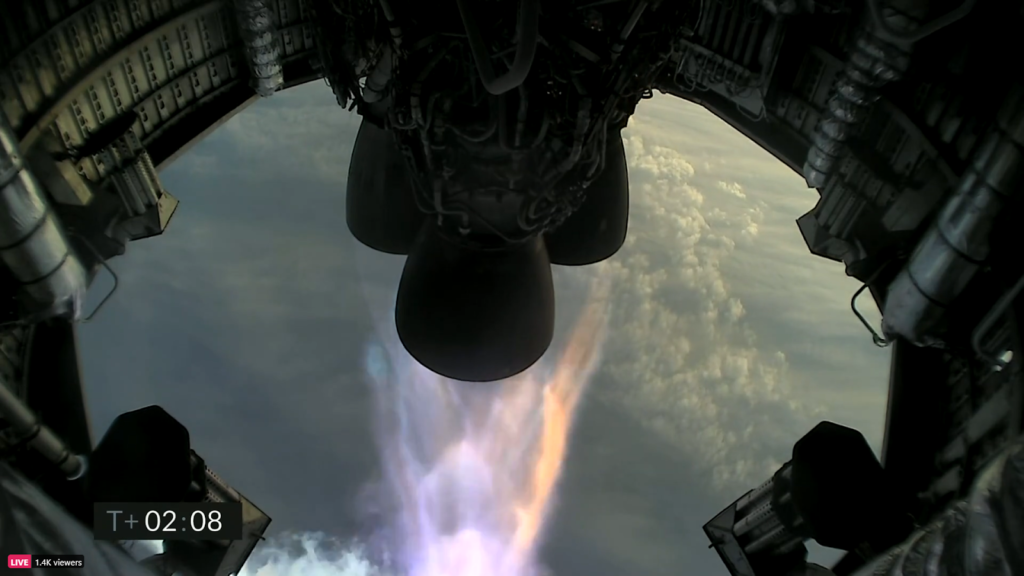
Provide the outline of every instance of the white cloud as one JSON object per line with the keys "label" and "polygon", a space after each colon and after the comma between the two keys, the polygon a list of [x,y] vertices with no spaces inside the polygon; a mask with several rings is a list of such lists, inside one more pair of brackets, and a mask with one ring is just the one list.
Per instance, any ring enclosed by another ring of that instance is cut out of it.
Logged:
{"label": "white cloud", "polygon": [[743,190],[742,186],[736,182],[729,182],[719,181],[717,184],[719,189],[723,190],[725,192],[735,196],[741,199],[746,199],[746,195]]}
{"label": "white cloud", "polygon": [[336,184],[344,183],[359,118],[338,106],[330,89],[321,82],[313,82],[258,101],[230,120],[208,139],[213,143],[227,143],[230,158],[221,157],[216,161],[210,161],[210,146],[191,152],[180,160],[191,171],[220,175],[239,174],[261,177],[270,168],[275,174]]}
{"label": "white cloud", "polygon": [[649,108],[641,108],[624,134],[630,169],[631,195],[630,235],[621,253],[601,266],[616,282],[614,331],[605,369],[620,385],[603,392],[656,434],[671,442],[708,475],[713,486],[734,496],[766,479],[789,455],[793,442],[820,420],[829,419],[860,428],[875,446],[880,446],[888,356],[869,346],[862,327],[849,314],[848,298],[857,285],[843,275],[841,266],[810,255],[793,220],[814,206],[814,195],[790,170],[702,108],[668,98],[655,98]]}
{"label": "white cloud", "polygon": [[240,576],[388,576],[387,572],[381,570],[367,560],[358,546],[343,544],[323,534],[315,533],[287,533],[278,536],[257,547],[241,571]]}
{"label": "white cloud", "polygon": [[[739,244],[757,238],[762,208],[751,203],[738,207],[713,206],[698,186],[694,164],[679,153],[661,144],[634,126],[626,132],[625,143],[630,166],[631,196],[631,234],[619,255],[598,267],[613,280],[614,330],[604,368],[620,385],[602,392],[657,434],[673,442],[720,487],[735,488],[764,480],[778,463],[790,427],[780,428],[779,422],[809,422],[815,410],[794,399],[787,378],[789,367],[783,352],[763,346],[744,320],[744,303],[733,294],[721,268]],[[741,188],[724,184],[720,187],[741,191],[735,197],[743,199]]]}

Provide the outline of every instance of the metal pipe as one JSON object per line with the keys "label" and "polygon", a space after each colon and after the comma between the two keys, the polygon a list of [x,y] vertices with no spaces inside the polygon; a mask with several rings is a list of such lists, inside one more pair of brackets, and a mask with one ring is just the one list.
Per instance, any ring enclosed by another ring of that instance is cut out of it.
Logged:
{"label": "metal pipe", "polygon": [[961,180],[959,187],[942,209],[936,221],[918,244],[908,263],[888,288],[883,314],[883,330],[887,338],[900,336],[917,345],[935,345],[940,341],[933,332],[940,322],[945,310],[964,289],[989,255],[989,238],[995,218],[1009,195],[1016,193],[1024,178],[1024,156],[1020,148],[1024,143],[1024,86],[1018,84],[1010,92],[998,114],[996,124],[986,135]]}
{"label": "metal pipe", "polygon": [[283,86],[284,82],[280,47],[277,40],[273,13],[268,0],[234,0],[236,17],[249,61],[249,68],[252,75],[252,88],[262,97],[270,96]]}
{"label": "metal pipe", "polygon": [[384,46],[376,65],[368,77],[362,90],[362,96],[365,103],[374,103],[383,99],[385,94],[385,90],[392,77],[393,60],[391,46]]}
{"label": "metal pipe", "polygon": [[878,96],[878,88],[901,77],[908,64],[908,54],[898,47],[886,43],[871,34],[864,34],[856,40],[844,69],[835,82],[824,118],[817,125],[803,169],[806,182],[809,187],[823,188],[847,152],[846,144],[857,128],[867,117]]}
{"label": "metal pipe", "polygon": [[517,150],[521,147],[523,131],[524,131],[528,113],[528,97],[527,92],[521,84],[518,91],[520,98],[518,114],[517,115],[517,123],[514,138],[514,146]]}
{"label": "metal pipe", "polygon": [[954,23],[967,16],[976,4],[976,0],[965,0],[961,5],[949,12],[928,22],[924,23],[909,31],[899,30],[890,26],[884,15],[880,0],[867,0],[870,16],[876,28],[876,33],[882,38],[888,41],[900,43],[911,43],[916,42]]}
{"label": "metal pipe", "polygon": [[634,11],[629,19],[624,26],[620,34],[620,41],[625,42],[631,35],[635,27],[649,3],[643,0]]}
{"label": "metal pipe", "polygon": [[388,0],[380,0],[380,4],[386,20],[388,23],[394,46],[399,49],[402,45],[403,33],[401,28],[397,23],[397,19]]}
{"label": "metal pipe", "polygon": [[75,319],[79,317],[87,285],[86,273],[78,257],[72,252],[59,223],[50,208],[40,184],[27,168],[19,151],[16,137],[6,122],[0,121],[0,258],[7,265],[27,296],[29,312],[33,320],[65,315]]}
{"label": "metal pipe", "polygon": [[588,180],[588,186],[603,172],[606,164],[607,157],[608,135],[608,118],[605,118],[600,133],[600,137],[595,144],[595,160],[587,172],[586,177]]}
{"label": "metal pipe", "polygon": [[648,1],[642,1],[634,10],[622,29],[618,40],[611,50],[610,57],[613,62],[620,56],[625,45],[639,20],[648,6]]}
{"label": "metal pipe", "polygon": [[499,77],[495,77],[490,55],[485,41],[475,20],[469,13],[469,0],[457,0],[458,7],[464,26],[470,47],[482,84],[490,94],[497,96],[516,88],[525,82],[533,63],[539,39],[539,22],[540,4],[539,0],[520,0],[517,33],[517,47],[513,63],[507,73]]}
{"label": "metal pipe", "polygon": [[965,0],[961,6],[945,15],[922,25],[910,25],[907,30],[899,30],[890,25],[882,13],[881,0],[868,0],[870,30],[867,26],[856,43],[844,70],[835,83],[825,116],[816,128],[811,149],[807,157],[803,171],[808,186],[819,188],[824,187],[846,153],[846,143],[852,133],[865,119],[878,96],[877,92],[880,87],[901,77],[908,64],[908,49],[913,43],[962,18],[970,12],[976,0]]}
{"label": "metal pipe", "polygon": [[577,116],[576,129],[573,136],[573,141],[570,153],[558,168],[558,175],[566,173],[573,168],[579,159],[586,134],[591,122],[591,117],[590,112],[591,102],[590,98],[585,97],[581,101]]}
{"label": "metal pipe", "polygon": [[70,479],[77,479],[85,472],[85,464],[83,458],[70,452],[66,445],[47,427],[40,422],[38,418],[13,392],[4,382],[0,382],[0,413],[16,434],[16,441],[26,443],[55,465]]}
{"label": "metal pipe", "polygon": [[745,513],[767,500],[770,499],[774,484],[773,478],[766,481],[756,488],[752,490],[738,500],[736,504],[736,509],[737,513]]}
{"label": "metal pipe", "polygon": [[761,532],[773,531],[775,526],[782,526],[781,522],[775,513],[772,502],[768,500],[752,510],[749,514],[739,519],[734,525],[733,532],[736,537],[742,536],[757,529]]}

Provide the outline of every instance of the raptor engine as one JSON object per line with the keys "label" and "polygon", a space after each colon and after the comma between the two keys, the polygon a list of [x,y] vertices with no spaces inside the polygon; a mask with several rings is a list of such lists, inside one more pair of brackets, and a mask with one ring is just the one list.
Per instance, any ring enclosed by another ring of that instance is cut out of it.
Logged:
{"label": "raptor engine", "polygon": [[351,160],[347,193],[347,224],[358,241],[379,251],[408,256],[398,292],[395,314],[399,337],[412,356],[434,372],[462,381],[488,381],[509,377],[529,367],[544,353],[552,339],[555,307],[551,264],[574,266],[592,264],[614,255],[625,239],[628,217],[628,180],[621,130],[671,55],[674,32],[687,15],[671,3],[649,2],[575,3],[526,0],[516,3],[469,2],[433,3],[355,0],[322,0],[316,3],[325,73],[341,105],[356,108],[363,118]]}

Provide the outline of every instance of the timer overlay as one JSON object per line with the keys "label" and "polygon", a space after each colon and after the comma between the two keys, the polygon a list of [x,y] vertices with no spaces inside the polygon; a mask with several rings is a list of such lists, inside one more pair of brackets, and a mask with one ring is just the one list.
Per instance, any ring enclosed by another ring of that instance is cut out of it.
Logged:
{"label": "timer overlay", "polygon": [[385,343],[367,348],[366,367],[377,401],[376,435],[384,474],[379,491],[387,520],[384,529],[369,540],[368,546],[329,559],[317,556],[318,542],[306,536],[297,542],[306,552],[302,560],[273,549],[257,549],[240,576],[328,575],[463,576],[536,576],[544,573],[536,557],[553,505],[576,409],[599,362],[606,326],[606,288],[596,283],[570,338],[562,350],[520,376],[499,383],[469,384],[451,381],[422,368],[405,352],[393,331],[382,328]]}

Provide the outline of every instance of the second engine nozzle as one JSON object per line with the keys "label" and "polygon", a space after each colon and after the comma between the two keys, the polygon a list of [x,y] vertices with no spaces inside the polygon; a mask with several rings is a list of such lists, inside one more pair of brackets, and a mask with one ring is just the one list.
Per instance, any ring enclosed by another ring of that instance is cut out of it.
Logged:
{"label": "second engine nozzle", "polygon": [[587,191],[582,205],[559,226],[545,234],[546,244],[553,264],[571,266],[582,266],[597,263],[614,255],[624,244],[628,230],[629,212],[629,189],[627,161],[621,132],[614,131],[609,134],[606,146],[604,168]]}
{"label": "second engine nozzle", "polygon": [[462,381],[493,381],[514,376],[534,364],[549,347],[554,330],[554,291],[550,262],[543,238],[539,237],[497,249],[476,250],[445,238],[434,221],[427,221],[423,225],[405,264],[398,292],[395,315],[398,334],[407,351],[425,367],[443,376]]}
{"label": "second engine nozzle", "polygon": [[424,219],[424,215],[416,206],[412,181],[402,153],[396,145],[392,134],[364,118],[361,122],[351,154],[347,183],[346,204],[346,222],[351,234],[363,244],[375,250],[392,254],[406,255],[414,241],[420,224]]}

